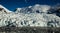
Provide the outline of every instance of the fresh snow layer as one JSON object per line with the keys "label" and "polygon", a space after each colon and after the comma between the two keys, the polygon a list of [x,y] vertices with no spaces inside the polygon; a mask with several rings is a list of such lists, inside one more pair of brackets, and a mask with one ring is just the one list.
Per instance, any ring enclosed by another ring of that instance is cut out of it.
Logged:
{"label": "fresh snow layer", "polygon": [[[17,12],[7,12],[9,11],[5,9],[1,10],[0,13],[0,27],[6,26],[10,26],[15,27],[13,26],[18,27],[29,27],[27,26],[32,27],[60,27],[60,17],[54,14],[49,14],[47,13],[50,8],[50,6],[46,5],[38,5],[38,4],[34,6],[31,6],[23,8],[17,8],[15,11]],[[0,8],[2,8],[1,5]],[[3,11],[5,10],[6,12]]]}

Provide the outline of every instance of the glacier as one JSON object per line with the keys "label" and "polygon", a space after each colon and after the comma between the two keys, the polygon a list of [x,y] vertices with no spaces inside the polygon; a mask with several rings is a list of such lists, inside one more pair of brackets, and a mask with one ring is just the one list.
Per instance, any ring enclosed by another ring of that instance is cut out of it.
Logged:
{"label": "glacier", "polygon": [[[9,10],[4,7],[5,6],[0,5],[0,27],[4,27],[5,26],[10,27],[8,26],[15,27],[60,27],[60,18],[56,13],[54,9],[52,13],[52,7],[48,5],[41,5],[37,4],[33,6],[30,6],[22,8],[17,8],[16,7],[15,12]],[[60,10],[59,10],[60,8],[59,8],[57,9],[55,10],[57,10],[60,11]],[[55,13],[54,14],[54,12],[55,12]],[[57,11],[57,13],[58,13],[58,12]]]}

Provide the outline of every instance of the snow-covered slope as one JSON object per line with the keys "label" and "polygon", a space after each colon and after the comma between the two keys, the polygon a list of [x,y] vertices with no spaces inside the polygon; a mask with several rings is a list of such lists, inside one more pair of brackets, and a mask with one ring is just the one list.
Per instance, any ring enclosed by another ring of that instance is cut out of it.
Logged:
{"label": "snow-covered slope", "polygon": [[[4,8],[2,10],[0,10],[0,27],[2,27],[2,26],[7,26],[8,27],[8,26],[12,26],[12,27],[24,27],[24,26],[26,27],[26,26],[30,26],[30,27],[37,27],[38,25],[39,27],[60,27],[60,17],[54,14],[49,14],[48,11],[50,9],[50,6],[47,5],[39,5],[38,3],[37,5],[26,7],[25,8],[18,8],[15,11],[17,12],[10,12],[8,13],[7,11],[9,10],[6,10]],[[0,9],[2,8],[2,7]],[[5,12],[6,11],[6,12]]]}
{"label": "snow-covered slope", "polygon": [[9,10],[8,9],[1,5],[0,4],[0,8],[2,8],[6,11],[9,12],[13,12]]}
{"label": "snow-covered slope", "polygon": [[50,6],[46,5],[42,5],[36,4],[36,5],[23,8],[18,8],[16,9],[16,13],[47,13],[47,12],[50,8]]}

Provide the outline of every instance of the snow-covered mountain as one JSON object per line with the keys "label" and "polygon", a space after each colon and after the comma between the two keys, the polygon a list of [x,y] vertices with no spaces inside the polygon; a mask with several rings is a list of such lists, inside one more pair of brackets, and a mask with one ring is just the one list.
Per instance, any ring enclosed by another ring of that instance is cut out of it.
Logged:
{"label": "snow-covered mountain", "polygon": [[8,26],[7,27],[9,26],[14,27],[25,27],[23,26],[27,27],[25,26],[35,27],[39,26],[40,27],[60,27],[60,17],[55,14],[50,13],[51,6],[46,5],[42,5],[36,4],[36,5],[22,8],[19,8],[15,9],[15,12],[8,12],[10,11],[5,9],[7,8],[3,7],[0,6],[0,27],[4,26]]}
{"label": "snow-covered mountain", "polygon": [[8,9],[1,5],[0,4],[0,8],[4,9],[6,12],[13,12],[9,10]]}
{"label": "snow-covered mountain", "polygon": [[50,9],[48,12],[48,14],[54,14],[60,17],[60,5],[57,5],[51,8]]}
{"label": "snow-covered mountain", "polygon": [[16,9],[16,13],[46,13],[48,12],[46,11],[50,9],[50,6],[46,5],[42,5],[36,4],[36,5],[23,8],[18,8]]}

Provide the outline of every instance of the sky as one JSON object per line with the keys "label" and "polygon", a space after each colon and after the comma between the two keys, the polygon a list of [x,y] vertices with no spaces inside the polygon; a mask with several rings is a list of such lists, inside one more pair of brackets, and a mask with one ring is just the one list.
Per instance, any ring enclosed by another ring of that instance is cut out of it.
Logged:
{"label": "sky", "polygon": [[0,4],[7,8],[8,9],[12,11],[16,9],[16,8],[20,8],[30,6],[37,4],[46,5],[53,5],[60,4],[60,0],[0,0]]}

